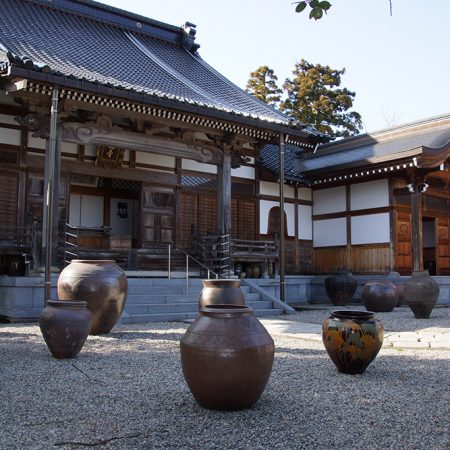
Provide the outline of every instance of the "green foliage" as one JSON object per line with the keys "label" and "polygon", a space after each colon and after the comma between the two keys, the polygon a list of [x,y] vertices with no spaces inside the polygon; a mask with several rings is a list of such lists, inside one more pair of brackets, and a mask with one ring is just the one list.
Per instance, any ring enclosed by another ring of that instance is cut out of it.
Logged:
{"label": "green foliage", "polygon": [[252,72],[246,86],[246,91],[250,93],[257,98],[272,106],[277,107],[281,99],[282,89],[279,88],[277,84],[278,79],[273,70],[266,66],[260,66],[256,71]]}
{"label": "green foliage", "polygon": [[329,9],[332,6],[330,2],[326,1],[312,0],[303,0],[305,1],[295,2],[297,5],[295,9],[297,13],[303,12],[308,5],[311,9],[310,13],[308,18],[318,20],[322,18],[324,13],[326,14]]}
{"label": "green foliage", "polygon": [[[245,90],[261,100],[281,110],[301,123],[313,126],[333,139],[340,137],[348,137],[358,134],[362,127],[360,114],[352,110],[355,93],[341,87],[341,75],[345,74],[345,69],[339,70],[332,69],[328,66],[313,65],[303,59],[295,65],[292,79],[287,78],[281,90],[277,84],[278,78],[268,66],[262,66],[250,74]],[[284,91],[286,97],[282,102],[281,97]]]}
{"label": "green foliage", "polygon": [[348,137],[358,134],[362,126],[361,117],[359,113],[350,110],[353,106],[355,93],[345,88],[341,88],[341,75],[345,74],[345,69],[339,70],[332,69],[328,66],[314,65],[303,59],[295,65],[292,79],[287,78],[283,86],[287,94],[287,98],[280,104],[280,109],[290,116],[305,124],[313,125],[320,131],[326,134],[333,139],[340,137]]}

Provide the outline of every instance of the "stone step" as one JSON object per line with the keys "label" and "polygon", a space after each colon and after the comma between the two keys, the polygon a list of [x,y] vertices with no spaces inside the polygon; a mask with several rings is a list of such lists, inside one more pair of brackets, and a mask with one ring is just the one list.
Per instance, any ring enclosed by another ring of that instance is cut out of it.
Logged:
{"label": "stone step", "polygon": [[[198,312],[175,312],[173,313],[142,314],[138,314],[131,316],[122,316],[120,323],[124,324],[139,323],[159,322],[174,321],[179,321],[191,319],[195,319],[198,315]],[[280,309],[263,309],[255,311],[255,315],[262,318],[265,317],[272,317],[280,315],[284,312]]]}
{"label": "stone step", "polygon": [[[126,304],[125,309],[124,308],[126,314],[132,316],[142,314],[151,314],[183,312],[198,312],[198,302],[186,302],[184,303],[180,302],[178,303],[155,303],[151,304],[147,303],[143,304]],[[272,306],[272,302],[268,301],[260,301],[250,301],[245,303],[256,311],[270,309]]]}

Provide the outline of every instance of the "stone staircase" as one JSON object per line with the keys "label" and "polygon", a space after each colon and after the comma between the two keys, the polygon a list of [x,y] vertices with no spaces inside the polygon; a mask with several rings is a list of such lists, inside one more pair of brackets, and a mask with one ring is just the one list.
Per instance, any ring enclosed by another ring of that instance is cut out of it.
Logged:
{"label": "stone staircase", "polygon": [[[128,278],[128,293],[126,303],[120,321],[123,324],[192,319],[198,317],[198,300],[202,285],[202,279],[191,278],[187,287],[185,279],[149,278]],[[246,304],[254,309],[256,316],[261,317],[277,316],[283,313],[283,310],[275,306],[272,301],[262,299],[260,293],[251,292],[250,286],[241,286],[245,299]]]}

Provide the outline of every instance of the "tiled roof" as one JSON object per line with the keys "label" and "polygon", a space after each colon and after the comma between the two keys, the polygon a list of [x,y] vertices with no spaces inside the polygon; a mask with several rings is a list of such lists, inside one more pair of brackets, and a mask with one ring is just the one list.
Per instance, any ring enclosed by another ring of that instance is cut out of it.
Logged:
{"label": "tiled roof", "polygon": [[396,160],[420,155],[424,148],[438,149],[450,144],[450,115],[448,115],[398,127],[371,134],[363,135],[339,141],[320,147],[316,154],[305,159],[297,159],[294,165],[295,173],[309,173],[315,171],[319,172],[342,168],[362,166],[373,163]]}
{"label": "tiled roof", "polygon": [[[191,24],[186,29],[164,24],[89,0],[0,0],[0,68],[5,68],[5,62],[11,67],[27,67],[31,73],[43,72],[77,80],[85,80],[105,86],[145,94],[149,100],[156,98],[172,101],[174,106],[183,109],[183,105],[194,105],[200,108],[199,113],[210,110],[223,112],[225,120],[234,115],[294,128],[293,122],[285,115],[248,94],[225,78],[202,60],[197,51],[198,45],[194,43],[195,32]],[[308,129],[303,133],[307,136],[323,136],[313,129]],[[298,130],[305,128],[297,125]]]}
{"label": "tiled roof", "polygon": [[[285,169],[284,174],[286,181],[297,182],[301,182],[303,178],[302,175],[295,171],[294,164],[298,157],[298,155],[302,153],[302,149],[296,145],[286,144],[284,150],[284,165]],[[260,153],[260,162],[261,166],[279,175],[279,147],[271,144],[266,144],[262,149]]]}

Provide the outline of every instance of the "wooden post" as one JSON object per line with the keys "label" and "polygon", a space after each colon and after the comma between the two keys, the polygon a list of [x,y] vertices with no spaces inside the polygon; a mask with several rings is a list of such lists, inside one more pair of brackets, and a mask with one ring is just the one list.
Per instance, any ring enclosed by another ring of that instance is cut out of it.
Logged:
{"label": "wooden post", "polygon": [[[51,299],[51,270],[54,241],[53,235],[54,233],[54,213],[55,181],[59,183],[59,176],[57,150],[57,118],[58,104],[59,88],[54,87],[52,91],[52,99],[50,123],[50,135],[48,140],[46,164],[45,171],[46,169],[45,212],[46,210],[45,231],[44,229],[46,248],[45,271],[45,294],[44,303]],[[56,210],[58,207],[59,199],[57,198]],[[56,196],[60,190],[56,187]],[[58,176],[54,175],[58,172]]]}
{"label": "wooden post", "polygon": [[422,222],[421,197],[417,183],[412,183],[412,187],[413,191],[411,194],[411,209],[412,231],[412,242],[413,264],[413,271],[423,271],[423,262],[422,251],[423,245]]}
{"label": "wooden post", "polygon": [[216,204],[217,220],[216,228],[218,235],[229,235],[231,232],[231,151],[226,149],[223,152],[223,157],[222,164],[218,165],[217,184],[217,200]]}
{"label": "wooden post", "polygon": [[280,187],[279,185],[280,221],[279,250],[279,263],[280,285],[280,300],[285,302],[285,238],[284,215],[284,169],[285,137],[283,133],[280,133],[279,142],[279,179]]}

